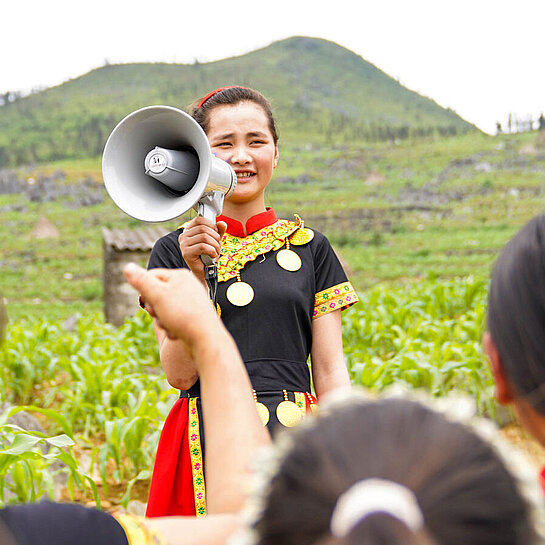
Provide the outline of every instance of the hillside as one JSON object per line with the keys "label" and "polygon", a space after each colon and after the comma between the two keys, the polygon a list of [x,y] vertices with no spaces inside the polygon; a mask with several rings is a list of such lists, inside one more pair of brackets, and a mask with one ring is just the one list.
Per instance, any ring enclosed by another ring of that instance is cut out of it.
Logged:
{"label": "hillside", "polygon": [[462,119],[453,111],[444,109],[431,100],[405,88],[386,74],[354,53],[334,43],[314,38],[292,37],[244,55],[210,63],[178,64],[141,64],[107,65],[61,85],[0,105],[0,168],[65,159],[96,157],[100,155],[108,135],[119,120],[135,109],[152,104],[167,104],[186,109],[194,100],[213,88],[228,84],[238,84],[257,88],[271,99],[282,131],[282,139],[290,139],[304,135],[306,139],[331,144],[353,141],[381,141],[429,135],[435,133],[443,135],[459,134],[478,129]]}
{"label": "hillside", "polygon": [[[531,133],[491,136],[475,132],[456,137],[387,143],[357,144],[336,146],[281,143],[280,161],[267,192],[266,204],[274,208],[279,217],[290,218],[297,212],[304,220],[306,225],[325,233],[345,262],[351,280],[360,292],[380,283],[395,283],[432,276],[449,278],[470,275],[487,277],[498,250],[522,223],[543,210],[545,193],[545,134]],[[102,269],[103,255],[101,228],[141,228],[147,225],[124,214],[107,195],[101,180],[100,161],[98,157],[91,160],[70,160],[32,169],[0,170],[0,293],[8,299],[8,313],[12,319],[28,316],[58,316],[64,319],[76,312],[99,312],[103,303]],[[193,215],[189,214],[161,225],[169,230]]]}

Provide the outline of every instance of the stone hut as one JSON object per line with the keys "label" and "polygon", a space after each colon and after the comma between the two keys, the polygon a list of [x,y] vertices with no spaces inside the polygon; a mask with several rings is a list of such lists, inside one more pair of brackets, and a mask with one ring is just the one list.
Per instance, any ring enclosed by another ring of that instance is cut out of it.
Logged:
{"label": "stone hut", "polygon": [[125,264],[129,262],[133,262],[146,267],[152,247],[156,240],[168,232],[165,228],[157,226],[140,229],[110,229],[103,228],[102,232],[103,242],[103,256],[104,262],[103,266],[104,310],[106,321],[116,326],[122,325],[126,317],[134,315],[139,310],[138,295],[135,291],[126,281],[122,271]]}

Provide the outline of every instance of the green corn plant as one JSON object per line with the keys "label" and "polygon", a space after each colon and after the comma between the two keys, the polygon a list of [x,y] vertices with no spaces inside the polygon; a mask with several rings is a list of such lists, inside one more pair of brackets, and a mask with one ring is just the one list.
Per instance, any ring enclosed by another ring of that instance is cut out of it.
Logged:
{"label": "green corn plant", "polygon": [[70,449],[75,443],[67,434],[51,436],[41,432],[25,430],[17,425],[9,423],[8,419],[16,413],[24,410],[29,412],[33,409],[57,420],[61,426],[68,430],[64,417],[50,410],[46,411],[31,407],[13,407],[4,411],[0,418],[0,500],[1,504],[16,502],[31,502],[45,496],[54,499],[55,493],[54,476],[63,473],[67,474],[68,489],[72,497],[75,486],[84,493],[90,490],[97,505],[101,503],[96,485],[92,479],[78,470],[77,460]]}
{"label": "green corn plant", "polygon": [[466,392],[474,397],[480,412],[494,416],[496,408],[493,392],[493,380],[481,347],[481,339],[486,310],[487,282],[481,278],[468,277],[448,280],[430,279],[426,281],[396,286],[379,285],[361,295],[362,301],[343,315],[343,335],[346,359],[353,383],[379,392],[392,384],[401,384],[409,388],[426,390],[435,396],[442,396],[454,390]]}

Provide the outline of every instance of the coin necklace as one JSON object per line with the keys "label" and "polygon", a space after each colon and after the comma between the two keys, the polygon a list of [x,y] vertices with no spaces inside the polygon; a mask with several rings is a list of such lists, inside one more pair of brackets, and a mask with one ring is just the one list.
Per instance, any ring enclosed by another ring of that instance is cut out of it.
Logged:
{"label": "coin necklace", "polygon": [[233,305],[241,307],[249,304],[253,300],[254,296],[254,291],[252,287],[247,283],[242,281],[240,276],[240,272],[238,270],[236,273],[236,281],[229,286],[226,291],[226,297]]}
{"label": "coin necklace", "polygon": [[276,259],[278,264],[285,270],[289,271],[294,272],[300,269],[302,265],[301,259],[297,253],[290,249],[290,242],[286,237],[286,248],[279,251],[276,255]]}
{"label": "coin necklace", "polygon": [[306,244],[311,241],[314,237],[314,231],[309,228],[301,227],[294,232],[290,238],[291,243],[294,245],[302,245]]}
{"label": "coin necklace", "polygon": [[278,405],[276,410],[276,414],[278,421],[286,427],[292,427],[297,425],[303,418],[303,413],[296,403],[288,399],[287,391],[283,389],[284,400]]}
{"label": "coin necklace", "polygon": [[[236,281],[229,286],[226,291],[226,296],[231,304],[241,307],[248,305],[254,298],[254,291],[251,285],[241,280],[240,271],[236,271]],[[286,238],[286,247],[275,254],[278,265],[287,271],[294,272],[298,271],[302,265],[301,259],[297,253],[290,249],[290,239]],[[311,241],[314,237],[314,233],[311,229],[302,227],[296,230],[291,237],[291,243],[294,245],[304,245]]]}
{"label": "coin necklace", "polygon": [[268,408],[262,403],[257,401],[257,394],[255,390],[253,390],[253,397],[256,404],[257,411],[260,419],[264,427],[265,426],[266,426],[269,420],[270,416],[270,414]]}

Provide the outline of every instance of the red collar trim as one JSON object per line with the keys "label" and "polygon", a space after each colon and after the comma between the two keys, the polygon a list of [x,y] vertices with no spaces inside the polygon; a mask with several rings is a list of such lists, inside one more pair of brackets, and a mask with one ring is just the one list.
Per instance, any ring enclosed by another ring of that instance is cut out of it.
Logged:
{"label": "red collar trim", "polygon": [[277,217],[273,209],[269,207],[267,207],[266,211],[255,215],[248,219],[246,223],[246,232],[242,223],[238,221],[223,215],[217,216],[216,221],[223,221],[227,223],[227,228],[226,232],[231,235],[236,237],[243,238],[250,234],[251,234],[258,230],[273,224],[277,221]]}

